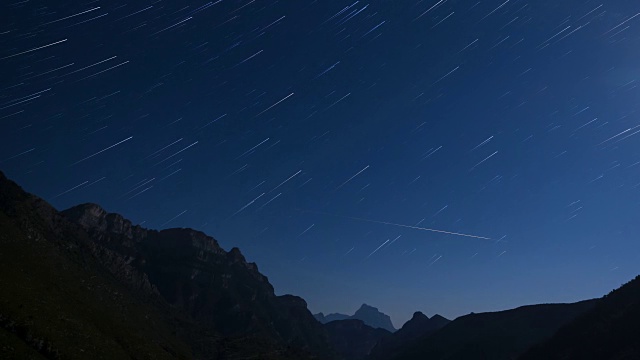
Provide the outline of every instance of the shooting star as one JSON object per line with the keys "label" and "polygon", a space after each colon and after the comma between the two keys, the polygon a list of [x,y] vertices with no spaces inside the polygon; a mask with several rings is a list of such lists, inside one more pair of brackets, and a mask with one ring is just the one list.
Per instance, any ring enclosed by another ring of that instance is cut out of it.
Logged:
{"label": "shooting star", "polygon": [[345,216],[329,213],[316,211],[304,210],[298,209],[298,211],[326,215],[343,218],[354,220],[363,221],[381,224],[413,229],[418,230],[440,233],[451,235],[480,239],[487,240],[491,240],[491,238],[476,235],[460,233],[436,229],[428,228],[413,226],[408,225],[376,220],[361,218]]}

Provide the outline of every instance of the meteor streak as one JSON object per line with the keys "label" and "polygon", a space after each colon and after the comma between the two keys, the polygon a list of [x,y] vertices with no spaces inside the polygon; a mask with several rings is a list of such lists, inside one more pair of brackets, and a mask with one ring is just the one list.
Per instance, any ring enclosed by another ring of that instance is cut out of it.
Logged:
{"label": "meteor streak", "polygon": [[452,232],[443,230],[413,226],[408,225],[376,220],[355,217],[345,216],[323,212],[297,209],[298,211],[318,214],[327,215],[349,219],[369,222],[400,227],[426,231],[446,234],[464,237],[474,238],[478,239],[491,240],[491,238],[487,237],[461,233]]}

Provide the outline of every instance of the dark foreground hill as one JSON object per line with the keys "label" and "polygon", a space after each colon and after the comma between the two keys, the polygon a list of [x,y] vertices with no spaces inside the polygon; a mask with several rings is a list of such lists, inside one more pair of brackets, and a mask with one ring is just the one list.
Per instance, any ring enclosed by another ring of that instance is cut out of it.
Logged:
{"label": "dark foreground hill", "polygon": [[411,345],[418,339],[429,335],[442,328],[451,321],[437,314],[429,318],[421,312],[415,312],[411,319],[406,322],[401,328],[390,336],[381,339],[371,351],[368,359],[374,360],[383,360],[392,358],[406,347]]}
{"label": "dark foreground hill", "polygon": [[510,310],[466,315],[453,320],[441,329],[433,333],[422,336],[398,351],[392,356],[386,359],[401,360],[420,360],[424,359],[435,360],[453,360],[482,359],[501,360],[514,359],[533,345],[550,337],[562,326],[594,307],[597,300],[588,300],[571,304],[549,304],[525,306]]}
{"label": "dark foreground hill", "polygon": [[0,359],[164,359],[242,359],[249,358],[272,359],[332,358],[326,332],[307,309],[303,299],[293,296],[276,296],[266,277],[259,273],[255,264],[247,263],[237,248],[227,252],[220,248],[215,240],[202,233],[188,229],[172,229],[158,232],[135,226],[119,215],[107,213],[96,205],[83,205],[61,213],[39,198],[27,193],[0,173],[0,339]]}
{"label": "dark foreground hill", "polygon": [[526,360],[547,359],[551,360],[572,359],[625,360],[640,359],[640,276],[600,299],[594,308],[560,329],[551,339],[533,348],[519,359]]}
{"label": "dark foreground hill", "polygon": [[392,333],[382,328],[374,328],[367,325],[361,320],[355,319],[348,319],[344,320],[338,320],[330,322],[324,325],[328,332],[331,344],[341,357],[346,360],[355,360],[364,359],[378,342],[392,335]]}

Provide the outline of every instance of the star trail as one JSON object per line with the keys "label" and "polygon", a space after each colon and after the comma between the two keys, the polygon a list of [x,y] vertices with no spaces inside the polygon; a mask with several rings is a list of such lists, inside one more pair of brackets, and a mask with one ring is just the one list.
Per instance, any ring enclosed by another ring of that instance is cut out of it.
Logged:
{"label": "star trail", "polygon": [[0,7],[0,170],[59,209],[91,201],[149,228],[190,227],[215,237],[226,250],[236,246],[269,277],[277,292],[304,296],[312,311],[351,313],[361,302],[375,304],[400,326],[416,309],[449,317],[534,303],[572,301],[599,296],[636,275],[640,254],[640,141],[640,88],[640,4],[633,1],[420,0],[416,1],[282,1],[234,0],[130,3],[126,1],[35,2],[4,2]]}

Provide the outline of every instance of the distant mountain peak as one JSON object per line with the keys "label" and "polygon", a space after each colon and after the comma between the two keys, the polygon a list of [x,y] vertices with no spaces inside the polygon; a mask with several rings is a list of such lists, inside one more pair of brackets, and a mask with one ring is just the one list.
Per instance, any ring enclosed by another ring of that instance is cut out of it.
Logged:
{"label": "distant mountain peak", "polygon": [[366,324],[374,328],[381,328],[387,330],[391,332],[395,332],[396,330],[391,321],[389,316],[379,311],[378,308],[366,304],[362,304],[362,305],[355,313],[351,318],[363,320],[362,321]]}
{"label": "distant mountain peak", "polygon": [[420,311],[415,311],[411,319],[408,321],[430,320],[428,319],[430,318]]}
{"label": "distant mountain peak", "polygon": [[354,319],[363,321],[367,325],[374,328],[381,328],[394,333],[396,330],[391,321],[389,316],[379,311],[379,309],[373,306],[363,303],[357,311],[352,316],[338,313],[325,314],[321,312],[313,315],[320,322],[324,324],[338,320]]}

